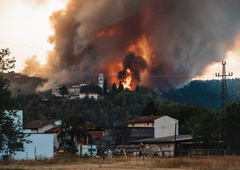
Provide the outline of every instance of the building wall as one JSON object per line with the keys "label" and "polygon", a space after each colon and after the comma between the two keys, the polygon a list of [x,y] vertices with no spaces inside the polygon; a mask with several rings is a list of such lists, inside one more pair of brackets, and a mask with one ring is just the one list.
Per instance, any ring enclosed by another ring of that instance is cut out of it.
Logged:
{"label": "building wall", "polygon": [[154,127],[154,122],[146,122],[142,123],[130,123],[126,125],[129,127]]}
{"label": "building wall", "polygon": [[49,124],[47,125],[46,125],[38,129],[38,133],[43,133],[48,130],[53,128],[54,126],[54,124]]}
{"label": "building wall", "polygon": [[173,156],[174,156],[174,145],[175,147],[174,143],[162,143],[164,144],[159,144],[159,148],[160,148],[164,157]]}
{"label": "building wall", "polygon": [[26,139],[28,139],[33,142],[29,144],[24,143],[25,151],[23,152],[16,152],[16,154],[13,158],[17,160],[23,159],[27,159],[44,158],[50,158],[54,156],[54,134],[41,134],[37,133],[39,134],[32,134]]}
{"label": "building wall", "polygon": [[92,93],[80,93],[79,96],[80,99],[82,99],[86,97],[91,98],[98,99],[98,94]]}
{"label": "building wall", "polygon": [[168,116],[164,116],[159,118],[155,120],[154,121],[154,138],[164,137],[168,136],[172,136],[175,135],[175,125],[176,127],[176,135],[180,134],[178,132],[178,120],[175,119]]}

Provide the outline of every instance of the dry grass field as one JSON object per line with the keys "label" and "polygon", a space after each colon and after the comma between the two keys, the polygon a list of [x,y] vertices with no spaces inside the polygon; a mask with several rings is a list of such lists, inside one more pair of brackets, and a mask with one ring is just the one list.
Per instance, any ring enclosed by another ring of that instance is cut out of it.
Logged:
{"label": "dry grass field", "polygon": [[0,161],[0,169],[2,170],[6,169],[11,170],[37,170],[41,169],[46,170],[99,170],[144,170],[153,170],[157,169],[161,170],[165,170],[169,169],[174,170],[183,170],[187,169],[191,170],[195,169],[202,170],[240,170],[240,157],[234,156],[216,157],[194,158],[143,158],[125,158],[121,157],[105,158],[84,158],[65,156],[63,157],[58,157],[51,159],[25,160],[18,161],[14,160],[8,160],[8,162]]}

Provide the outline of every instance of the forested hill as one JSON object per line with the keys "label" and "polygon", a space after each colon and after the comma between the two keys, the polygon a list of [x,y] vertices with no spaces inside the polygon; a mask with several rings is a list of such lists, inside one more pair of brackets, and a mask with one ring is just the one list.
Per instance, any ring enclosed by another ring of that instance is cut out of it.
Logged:
{"label": "forested hill", "polygon": [[[163,98],[178,103],[188,104],[192,104],[216,109],[221,107],[221,80],[205,80],[207,81],[199,80],[195,80],[180,88],[161,92]],[[10,80],[10,89],[14,96],[18,94],[20,88],[21,95],[27,95],[36,93],[35,88],[41,84],[46,80],[36,77],[30,77],[17,73],[12,72],[10,73],[0,73],[0,76],[3,76]],[[229,102],[230,103],[234,101],[240,101],[240,79],[227,79],[227,90],[228,94]]]}
{"label": "forested hill", "polygon": [[[162,92],[162,96],[167,99],[178,103],[192,104],[207,107],[216,109],[221,108],[221,92],[222,84],[221,80],[208,80],[204,81],[200,80],[195,80],[193,81],[192,81],[188,84],[178,89],[174,89]],[[234,101],[240,101],[240,79],[229,79],[227,80],[227,84],[228,102],[229,104]]]}
{"label": "forested hill", "polygon": [[19,73],[10,72],[8,73],[0,73],[0,76],[2,76],[6,78],[10,81],[10,85],[9,89],[11,90],[13,96],[16,96],[19,92],[22,95],[28,95],[36,93],[36,91],[35,91],[38,86],[42,84],[45,80],[38,77],[29,77],[25,75],[23,75]]}

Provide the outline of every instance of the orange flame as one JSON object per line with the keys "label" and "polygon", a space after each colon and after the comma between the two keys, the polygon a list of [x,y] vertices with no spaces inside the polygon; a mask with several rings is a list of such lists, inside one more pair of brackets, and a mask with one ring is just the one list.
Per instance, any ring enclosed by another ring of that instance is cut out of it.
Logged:
{"label": "orange flame", "polygon": [[[127,51],[131,51],[135,53],[135,54],[144,58],[147,62],[148,64],[150,56],[152,52],[150,45],[145,35],[142,35],[138,40],[136,44],[131,44],[127,50]],[[133,90],[135,86],[136,88],[137,83],[133,78],[133,74],[129,67],[128,69],[127,67],[126,72],[126,77],[123,81],[124,88],[130,88],[128,89]],[[141,73],[141,76],[145,76],[146,72],[145,73]]]}
{"label": "orange flame", "polygon": [[142,37],[140,37],[136,44],[134,44],[130,45],[127,51],[131,51],[136,53],[135,54],[140,56],[144,58],[147,62],[149,61],[149,57],[152,52],[150,45],[145,35],[142,35]]}
{"label": "orange flame", "polygon": [[132,73],[130,69],[128,67],[126,70],[126,77],[123,81],[122,83],[124,87],[124,89],[129,88],[127,89],[132,90],[132,84],[131,86],[132,78]]}

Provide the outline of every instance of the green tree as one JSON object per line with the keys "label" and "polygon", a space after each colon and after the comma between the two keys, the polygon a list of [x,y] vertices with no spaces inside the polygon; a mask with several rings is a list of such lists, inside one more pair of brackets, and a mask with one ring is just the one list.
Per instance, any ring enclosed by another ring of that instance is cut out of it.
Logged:
{"label": "green tree", "polygon": [[82,139],[87,138],[85,137],[89,135],[88,134],[85,123],[84,119],[82,117],[74,115],[67,115],[63,120],[60,127],[60,131],[58,135],[58,139],[61,146],[61,147],[65,147],[70,153],[75,154],[76,152],[75,143],[78,142],[83,142]]}
{"label": "green tree", "polygon": [[103,93],[105,96],[107,94],[108,90],[108,85],[107,87],[108,84],[107,79],[104,79]]}
{"label": "green tree", "polygon": [[16,63],[15,57],[10,57],[10,53],[11,53],[8,48],[4,49],[1,49],[0,54],[0,72],[2,72],[9,71],[15,67],[15,61]]}
{"label": "green tree", "polygon": [[65,85],[61,85],[63,86],[59,88],[59,92],[62,96],[67,95],[68,95],[69,92],[68,91],[67,87]]}
{"label": "green tree", "polygon": [[219,124],[217,114],[209,109],[206,109],[201,112],[201,110],[199,114],[194,114],[186,123],[187,128],[189,129],[191,135],[192,135],[194,143],[216,143],[218,140],[218,128],[217,128]]}
{"label": "green tree", "polygon": [[124,87],[121,81],[119,83],[118,89],[118,93],[121,93],[124,89]]}
{"label": "green tree", "polygon": [[92,84],[86,85],[81,87],[80,92],[87,93],[96,93],[102,95],[103,89],[101,87],[94,83],[90,83]]}
{"label": "green tree", "polygon": [[1,116],[1,123],[0,128],[1,138],[0,136],[1,149],[5,154],[9,155],[15,154],[15,152],[20,151],[24,151],[23,143],[29,143],[32,141],[25,139],[30,135],[22,133],[22,125],[20,117],[17,116],[16,111],[11,110],[7,111],[4,111],[4,112]]}
{"label": "green tree", "polygon": [[117,87],[115,83],[113,83],[112,86],[112,92],[114,96],[117,94]]}
{"label": "green tree", "polygon": [[153,102],[154,101],[150,101],[150,102],[146,104],[146,105],[143,109],[141,115],[144,116],[156,115],[158,111]]}
{"label": "green tree", "polygon": [[[0,78],[0,150],[6,154],[13,154],[17,151],[23,151],[24,149],[24,142],[28,143],[31,142],[25,138],[29,135],[27,135],[22,132],[22,123],[14,110],[9,108],[13,108],[16,105],[15,100],[11,96],[11,92],[9,89],[9,80],[8,80],[2,76]],[[13,58],[6,58],[5,60],[5,57],[9,57],[10,53],[8,49],[2,49],[0,53],[0,70],[1,72],[8,71],[13,68],[14,68],[15,64],[15,59]]]}
{"label": "green tree", "polygon": [[235,102],[228,106],[228,107],[225,114],[223,116],[221,122],[222,122],[222,126],[221,130],[223,137],[225,143],[227,147],[231,150],[240,150],[240,144],[239,146],[240,140],[240,134],[239,136],[240,128],[240,102]]}

